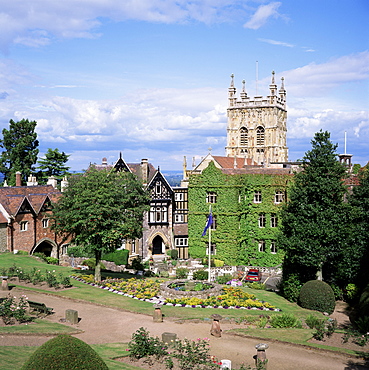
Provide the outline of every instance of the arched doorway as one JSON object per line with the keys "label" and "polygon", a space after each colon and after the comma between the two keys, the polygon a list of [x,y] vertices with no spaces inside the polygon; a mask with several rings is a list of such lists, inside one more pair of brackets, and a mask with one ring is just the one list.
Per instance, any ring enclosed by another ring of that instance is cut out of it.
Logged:
{"label": "arched doorway", "polygon": [[52,252],[53,248],[53,246],[50,242],[46,241],[42,241],[33,251],[32,254],[36,252],[42,253],[46,255],[47,257],[51,257]]}
{"label": "arched doorway", "polygon": [[152,254],[163,254],[163,240],[161,236],[157,235],[153,240],[153,247]]}

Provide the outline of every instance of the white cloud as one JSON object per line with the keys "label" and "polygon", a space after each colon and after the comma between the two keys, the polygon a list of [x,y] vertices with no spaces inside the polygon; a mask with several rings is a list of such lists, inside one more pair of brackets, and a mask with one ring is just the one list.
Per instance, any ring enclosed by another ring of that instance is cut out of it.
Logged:
{"label": "white cloud", "polygon": [[248,22],[244,24],[244,27],[247,28],[256,30],[263,26],[268,20],[271,17],[276,18],[280,16],[278,12],[278,8],[280,7],[281,3],[282,2],[273,2],[266,5],[262,5],[258,8],[254,14]]}
{"label": "white cloud", "polygon": [[290,47],[291,48],[295,46],[292,44],[280,41],[273,40],[271,39],[267,39],[259,38],[258,40],[262,42],[268,43],[274,45],[282,46],[286,47]]}
{"label": "white cloud", "polygon": [[164,23],[182,23],[194,20],[208,24],[217,22],[232,21],[243,17],[247,12],[247,7],[244,2],[237,0],[195,0],[191,1],[185,0],[126,0],[122,1],[110,0],[65,0],[61,1],[39,0],[21,0],[15,1],[2,2],[0,13],[0,46],[4,50],[12,43],[18,43],[33,47],[42,46],[51,42],[55,38],[90,38],[99,36],[98,29],[105,18],[118,22],[128,20],[135,20]]}
{"label": "white cloud", "polygon": [[286,81],[286,88],[289,94],[299,97],[320,96],[330,90],[343,84],[364,81],[369,79],[369,50],[363,52],[332,59],[327,62],[319,64],[315,63],[311,63],[302,67],[287,71],[282,72],[277,75],[284,76]]}
{"label": "white cloud", "polygon": [[226,110],[224,106],[213,103],[220,100],[221,93],[217,89],[206,89],[178,90],[173,89],[153,90],[140,90],[118,100],[100,101],[71,99],[66,97],[55,97],[50,100],[45,100],[42,105],[37,105],[37,111],[27,110],[18,111],[15,115],[19,118],[26,116],[39,121],[37,130],[41,140],[56,142],[74,142],[79,145],[92,141],[99,145],[113,141],[130,142],[129,146],[142,144],[153,145],[157,142],[175,143],[179,146],[192,144],[200,139],[194,137],[208,133],[214,136],[224,135],[226,116]]}

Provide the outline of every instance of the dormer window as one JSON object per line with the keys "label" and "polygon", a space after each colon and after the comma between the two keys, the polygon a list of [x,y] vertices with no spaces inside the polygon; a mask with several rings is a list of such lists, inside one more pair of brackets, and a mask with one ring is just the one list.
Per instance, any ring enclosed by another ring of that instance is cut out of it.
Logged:
{"label": "dormer window", "polygon": [[240,146],[242,146],[244,147],[248,145],[248,132],[247,128],[243,127],[240,130]]}

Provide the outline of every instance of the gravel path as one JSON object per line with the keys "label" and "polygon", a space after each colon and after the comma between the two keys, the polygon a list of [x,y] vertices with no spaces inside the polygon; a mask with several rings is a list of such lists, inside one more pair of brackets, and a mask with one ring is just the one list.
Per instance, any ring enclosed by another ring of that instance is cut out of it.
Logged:
{"label": "gravel path", "polygon": [[[253,357],[256,353],[255,346],[260,340],[227,334],[227,330],[231,329],[235,325],[220,323],[223,331],[221,339],[210,336],[210,324],[204,323],[187,323],[181,324],[166,319],[161,323],[154,323],[152,316],[132,313],[84,302],[79,302],[54,296],[27,291],[26,295],[32,300],[43,302],[48,306],[54,308],[54,314],[46,318],[54,323],[65,318],[65,310],[70,309],[77,310],[80,319],[79,323],[71,326],[84,332],[74,335],[89,344],[114,343],[120,342],[125,343],[131,339],[132,334],[141,327],[146,328],[152,335],[161,337],[163,332],[176,333],[179,339],[187,338],[189,339],[206,338],[210,339],[211,354],[220,359],[231,359],[234,367],[240,366],[242,362],[253,365]],[[267,341],[271,345],[267,352],[267,356],[269,360],[268,370],[351,370],[368,369],[359,360],[342,355],[338,355],[331,352],[312,350],[311,348]],[[51,338],[42,336],[25,336],[3,335],[0,339],[0,346],[38,346]],[[16,296],[23,294],[21,289],[17,288],[11,291]]]}

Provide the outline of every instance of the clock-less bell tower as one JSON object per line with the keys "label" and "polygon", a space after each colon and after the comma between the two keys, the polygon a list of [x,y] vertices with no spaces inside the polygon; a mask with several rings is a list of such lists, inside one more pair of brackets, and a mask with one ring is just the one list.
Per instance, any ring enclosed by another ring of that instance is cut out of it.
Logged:
{"label": "clock-less bell tower", "polygon": [[270,95],[266,97],[260,96],[256,96],[252,99],[246,93],[245,81],[242,81],[243,87],[238,99],[236,95],[236,89],[234,86],[234,76],[231,74],[231,84],[228,90],[229,105],[227,111],[228,118],[226,156],[229,157],[236,157],[249,158],[259,164],[267,165],[273,162],[288,162],[288,149],[286,144],[287,122],[286,95],[286,91],[284,87],[284,80],[282,77],[281,87],[278,92],[275,82],[275,73],[272,71],[272,78],[270,86],[269,84]]}

